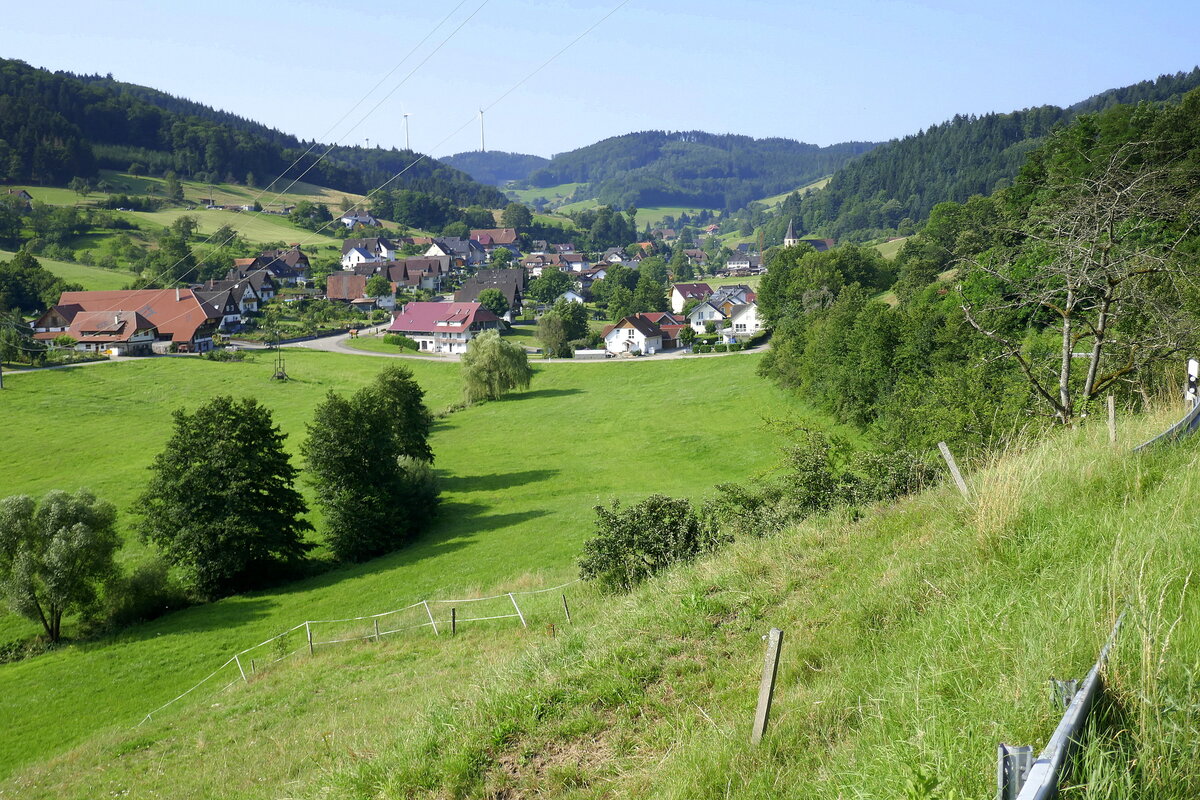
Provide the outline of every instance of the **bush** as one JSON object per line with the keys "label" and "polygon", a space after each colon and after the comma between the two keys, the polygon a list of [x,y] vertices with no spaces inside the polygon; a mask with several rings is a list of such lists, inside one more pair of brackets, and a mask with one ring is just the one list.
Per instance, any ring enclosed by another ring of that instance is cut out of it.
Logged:
{"label": "bush", "polygon": [[166,613],[188,607],[191,602],[185,590],[170,578],[167,563],[159,558],[137,568],[133,573],[115,580],[108,588],[105,594],[103,612],[104,624],[111,629],[121,628],[136,623],[154,619]]}
{"label": "bush", "polygon": [[699,352],[704,353],[709,353],[713,352],[713,346],[706,344],[699,347]]}
{"label": "bush", "polygon": [[703,347],[699,344],[693,344],[690,351],[694,354],[700,353]]}
{"label": "bush", "polygon": [[722,353],[728,351],[728,345],[721,343],[723,344],[716,344],[713,348],[714,352]]}
{"label": "bush", "polygon": [[739,343],[735,342],[728,344],[727,348],[729,352],[735,352],[743,349],[743,345]]}
{"label": "bush", "polygon": [[401,334],[393,333],[383,335],[383,343],[409,350],[419,351],[419,344],[414,340]]}
{"label": "bush", "polygon": [[239,350],[230,350],[222,348],[211,350],[203,354],[204,358],[211,361],[226,362],[241,362],[245,358],[244,353]]}
{"label": "bush", "polygon": [[597,515],[595,535],[584,544],[584,557],[580,562],[581,578],[597,581],[605,591],[628,590],[645,579],[676,563],[690,561],[703,553],[716,549],[722,542],[700,520],[688,499],[673,499],[656,493],[637,504],[623,509],[616,499],[610,508],[595,506]]}

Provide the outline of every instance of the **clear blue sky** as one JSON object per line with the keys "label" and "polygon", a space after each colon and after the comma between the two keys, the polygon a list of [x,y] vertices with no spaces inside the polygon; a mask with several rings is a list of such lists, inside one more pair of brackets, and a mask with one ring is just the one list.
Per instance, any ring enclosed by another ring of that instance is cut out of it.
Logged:
{"label": "clear blue sky", "polygon": [[[793,138],[822,145],[847,140],[888,140],[962,113],[1005,111],[1042,104],[1066,105],[1105,90],[1200,64],[1200,2],[979,2],[854,0],[817,4],[753,0],[630,0],[594,30],[485,114],[488,149],[551,155],[619,134],[645,129],[700,130]],[[2,55],[42,67],[113,76],[228,110],[305,138],[404,146],[403,112],[410,112],[412,148],[438,156],[479,148],[478,107],[491,105],[541,63],[619,5],[621,0],[467,0],[422,44],[459,0],[342,4],[309,0],[189,3],[61,0],[53,4],[15,3],[4,11]],[[410,52],[408,60],[341,125],[334,124]],[[355,129],[364,113],[395,88],[394,94]],[[430,59],[396,89],[402,78],[426,56]],[[463,24],[437,53],[433,48]]]}

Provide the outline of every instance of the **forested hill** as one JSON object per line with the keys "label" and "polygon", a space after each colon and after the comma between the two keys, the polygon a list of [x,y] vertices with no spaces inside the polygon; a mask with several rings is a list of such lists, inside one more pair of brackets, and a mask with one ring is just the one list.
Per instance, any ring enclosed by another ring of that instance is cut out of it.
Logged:
{"label": "forested hill", "polygon": [[494,186],[503,186],[512,181],[522,181],[535,171],[543,168],[550,163],[549,159],[536,155],[513,153],[501,151],[468,151],[439,159],[443,163],[463,171],[476,180]]}
{"label": "forested hill", "polygon": [[[336,147],[313,167],[327,147],[321,144],[304,156],[311,143],[232,114],[144,87],[119,82],[105,76],[82,76],[33,68],[21,61],[0,59],[0,182],[64,184],[74,177],[93,177],[99,168],[127,169],[135,162],[151,173],[160,174],[170,170],[188,179],[263,183],[285,173],[289,179],[303,174],[306,182],[363,194],[409,166],[418,154],[400,150]],[[391,185],[445,197],[460,205],[501,206],[507,201],[497,189],[476,182],[467,175],[427,157]]]}
{"label": "forested hill", "polygon": [[755,199],[786,191],[833,173],[854,157],[870,150],[874,143],[852,142],[823,147],[780,138],[760,139],[739,135],[719,135],[696,131],[682,132],[648,131],[608,138],[589,146],[554,156],[550,163],[527,177],[529,187],[540,188],[566,183],[587,183],[589,188],[575,196],[587,196],[615,207],[673,205],[739,209]]}
{"label": "forested hill", "polygon": [[843,239],[863,240],[904,231],[925,220],[933,206],[944,201],[962,202],[976,194],[988,194],[1015,177],[1026,157],[1056,125],[1065,124],[1078,115],[1125,103],[1177,101],[1186,92],[1200,85],[1200,67],[1186,73],[1179,73],[1098,94],[1070,107],[1044,106],[1009,113],[972,116],[957,115],[951,120],[881,146],[835,173],[827,188],[802,200],[794,222],[805,231]]}

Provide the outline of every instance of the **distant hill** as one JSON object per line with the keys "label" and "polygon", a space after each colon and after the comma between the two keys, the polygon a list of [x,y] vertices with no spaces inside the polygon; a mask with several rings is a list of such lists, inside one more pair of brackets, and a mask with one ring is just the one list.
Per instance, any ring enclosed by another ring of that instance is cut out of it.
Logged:
{"label": "distant hill", "polygon": [[464,172],[477,181],[499,187],[513,181],[523,181],[533,172],[547,166],[550,160],[540,156],[499,151],[472,151],[441,158],[442,163]]}
{"label": "distant hill", "polygon": [[1080,114],[1099,111],[1119,103],[1178,101],[1184,93],[1200,85],[1200,68],[1100,93],[1069,107],[1043,106],[1002,114],[956,115],[953,119],[883,145],[838,170],[826,188],[805,198],[798,213],[788,208],[803,231],[841,238],[866,240],[924,220],[934,205],[946,201],[962,202],[976,194],[988,194],[1015,176],[1028,155],[1055,126],[1065,124]]}
{"label": "distant hill", "polygon": [[576,199],[594,198],[597,202],[621,207],[636,206],[673,206],[739,209],[755,199],[786,191],[830,174],[854,158],[876,146],[868,142],[852,142],[823,147],[781,138],[757,139],[748,136],[690,131],[685,132],[647,131],[608,138],[594,144],[555,156],[548,164],[530,174],[524,183],[531,188],[542,188],[571,183],[589,184],[575,193]]}
{"label": "distant hill", "polygon": [[[102,167],[125,170],[134,162],[153,175],[172,170],[181,177],[204,181],[261,183],[286,173],[288,180],[305,173],[304,181],[354,193],[365,193],[410,165],[419,154],[394,149],[335,147],[317,164],[327,146],[319,144],[306,156],[310,143],[244,118],[150,88],[116,81],[110,76],[84,76],[38,69],[20,61],[0,59],[0,183],[64,184],[74,177],[91,177]],[[498,189],[476,182],[464,173],[426,157],[392,185],[445,198],[458,205],[502,206],[506,201]]]}

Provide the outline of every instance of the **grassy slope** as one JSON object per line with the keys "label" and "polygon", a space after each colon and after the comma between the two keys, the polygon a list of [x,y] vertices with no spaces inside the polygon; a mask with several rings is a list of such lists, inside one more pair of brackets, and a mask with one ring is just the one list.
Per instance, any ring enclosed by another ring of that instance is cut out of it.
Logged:
{"label": "grassy slope", "polygon": [[[1198,441],[1139,457],[1128,452],[1129,443],[1164,426],[1170,417],[1121,420],[1122,447],[1111,448],[1101,427],[1066,433],[969,476],[977,500],[970,507],[946,486],[855,521],[842,515],[824,518],[765,540],[746,540],[695,566],[678,569],[627,597],[605,598],[584,592],[576,602],[576,626],[554,640],[542,628],[552,612],[544,608],[530,632],[472,630],[452,641],[421,638],[333,650],[287,663],[247,685],[196,701],[184,717],[166,717],[135,731],[114,729],[44,766],[26,771],[3,787],[29,797],[87,797],[110,793],[216,797],[675,797],[680,798],[895,797],[916,769],[935,776],[941,787],[927,798],[991,796],[996,741],[1044,743],[1061,713],[1045,700],[1048,676],[1083,676],[1122,604],[1133,607],[1108,678],[1127,717],[1114,727],[1159,738],[1136,770],[1108,762],[1086,779],[1128,779],[1133,786],[1113,797],[1148,797],[1144,782],[1158,777],[1167,797],[1195,797],[1194,732],[1200,713],[1189,699],[1189,669],[1200,646],[1197,598],[1183,587],[1200,554],[1187,506],[1200,488]],[[746,742],[761,666],[762,634],[772,625],[786,630],[770,733],[759,749]],[[1156,727],[1158,707],[1171,708],[1173,729]]]}
{"label": "grassy slope", "polygon": [[886,259],[893,259],[898,255],[908,237],[900,237],[888,242],[885,242],[875,245],[875,249]]}
{"label": "grassy slope", "polygon": [[[131,283],[135,278],[134,274],[123,270],[112,270],[70,262],[57,261],[38,255],[37,260],[42,266],[55,275],[69,282],[77,283],[89,290],[105,290],[120,289]],[[0,261],[9,259],[15,254],[10,251],[0,250]]]}
{"label": "grassy slope", "polygon": [[783,202],[793,191],[803,193],[809,190],[817,190],[825,187],[831,179],[831,177],[826,177],[800,187],[794,190],[783,192],[779,194],[764,198],[757,201],[764,204],[769,208],[775,208],[782,204]]}
{"label": "grassy slope", "polygon": [[[3,770],[78,742],[99,729],[127,725],[216,666],[234,649],[261,640],[298,620],[393,608],[418,597],[507,584],[528,573],[552,581],[566,576],[591,523],[591,506],[615,496],[635,498],[655,491],[698,496],[720,481],[744,479],[773,462],[776,437],[761,427],[760,414],[811,413],[753,375],[759,358],[540,366],[531,391],[513,399],[459,412],[438,425],[433,442],[444,479],[445,515],[435,530],[417,544],[395,555],[273,592],[191,609],[128,631],[117,644],[81,644],[24,662],[0,666],[0,714],[11,732],[0,743]],[[144,479],[144,470],[169,433],[169,411],[219,393],[253,394],[273,409],[294,453],[313,407],[329,388],[344,392],[363,383],[386,363],[378,359],[290,350],[287,369],[296,379],[283,385],[269,381],[269,358],[232,365],[172,358],[9,376],[4,394],[7,439],[0,453],[0,495],[88,485],[125,512]],[[435,411],[458,398],[457,364],[409,361]],[[0,628],[6,638],[32,629],[8,616]],[[134,544],[128,559],[145,558],[145,549]]]}

